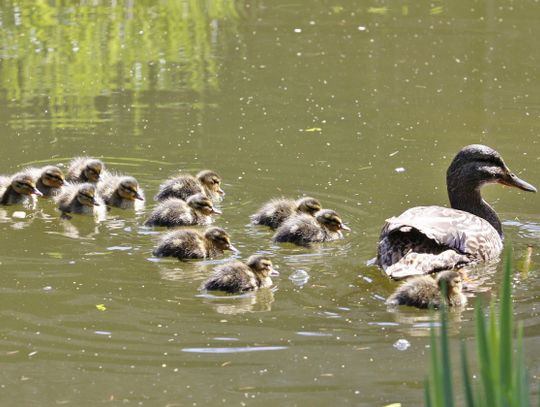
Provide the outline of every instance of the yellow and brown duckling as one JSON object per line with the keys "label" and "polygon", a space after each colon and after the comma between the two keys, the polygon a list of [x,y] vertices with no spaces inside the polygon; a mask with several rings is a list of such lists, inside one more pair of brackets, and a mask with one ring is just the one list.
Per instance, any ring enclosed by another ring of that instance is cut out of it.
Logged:
{"label": "yellow and brown duckling", "polygon": [[42,196],[42,193],[37,189],[33,179],[30,175],[23,172],[24,173],[18,173],[10,177],[8,176],[0,176],[0,204],[4,205],[21,204],[29,206],[33,206],[35,203],[35,196]]}
{"label": "yellow and brown duckling", "polygon": [[104,204],[101,198],[97,194],[96,186],[90,183],[84,183],[80,184],[68,184],[62,188],[61,192],[54,198],[59,210],[61,211],[64,216],[69,218],[69,214],[75,214],[96,215],[104,209]]}
{"label": "yellow and brown duckling", "polygon": [[211,258],[221,254],[226,250],[239,252],[231,243],[229,234],[224,229],[217,227],[212,227],[203,232],[187,229],[174,231],[165,235],[154,250],[153,255],[161,257],[175,257],[181,260]]}
{"label": "yellow and brown duckling", "polygon": [[342,230],[350,231],[350,228],[344,224],[339,216],[335,211],[328,209],[324,209],[317,212],[314,217],[306,214],[293,215],[286,220],[276,231],[273,237],[273,242],[288,242],[303,246],[310,246],[311,243],[317,243],[335,240],[342,238]]}
{"label": "yellow and brown duckling", "polygon": [[503,232],[501,223],[494,209],[481,196],[480,189],[484,184],[495,183],[515,187],[524,191],[536,192],[536,188],[518,177],[509,169],[498,152],[488,146],[476,144],[464,147],[456,154],[447,171],[447,190],[451,208],[436,206],[422,206],[410,208],[398,216],[387,219],[380,235],[377,256],[377,263],[390,278],[398,279],[456,268],[468,264],[497,259],[502,251]]}
{"label": "yellow and brown duckling", "polygon": [[224,291],[228,293],[242,293],[272,286],[271,276],[276,276],[280,274],[274,269],[271,261],[268,257],[260,255],[253,255],[244,263],[240,261],[231,262],[217,267],[207,280],[203,284],[201,288],[207,290],[215,290]]}
{"label": "yellow and brown duckling", "polygon": [[[414,306],[419,308],[438,307],[444,302],[449,306],[463,306],[467,303],[467,299],[462,290],[462,277],[459,272],[452,270],[447,270],[437,274],[435,279],[432,275],[427,275],[412,277],[401,284],[391,296],[387,299],[386,304],[391,305],[405,305]],[[446,297],[441,296],[444,291],[443,285],[446,285]]]}
{"label": "yellow and brown duckling", "polygon": [[64,174],[62,170],[56,166],[46,166],[42,168],[27,168],[23,171],[32,177],[37,189],[41,192],[44,197],[50,197],[56,195],[64,184],[65,180]]}
{"label": "yellow and brown duckling", "polygon": [[273,229],[277,229],[286,219],[295,214],[301,213],[305,213],[312,216],[317,212],[322,209],[320,202],[317,199],[309,197],[304,197],[297,200],[287,199],[281,198],[273,199],[263,205],[251,218],[253,224],[268,226]]}
{"label": "yellow and brown duckling", "polygon": [[214,207],[211,200],[201,193],[189,197],[186,201],[176,198],[170,198],[160,202],[152,212],[144,224],[146,226],[161,226],[170,227],[190,225],[208,225],[212,223],[212,214],[221,214],[222,212]]}
{"label": "yellow and brown duckling", "polygon": [[68,168],[66,176],[66,180],[73,183],[96,183],[100,180],[100,175],[104,168],[104,164],[101,160],[89,157],[77,157],[68,164]]}
{"label": "yellow and brown duckling", "polygon": [[97,184],[98,192],[108,207],[115,207],[123,209],[143,209],[144,194],[137,181],[134,177],[128,176],[114,175],[106,172],[102,174],[101,181]]}
{"label": "yellow and brown duckling", "polygon": [[162,201],[169,198],[176,198],[186,200],[191,196],[201,193],[205,195],[215,202],[221,201],[225,193],[221,188],[221,179],[219,175],[213,171],[208,170],[204,170],[198,173],[196,177],[188,174],[183,174],[171,178],[163,183],[160,187],[159,191],[154,198],[157,201]]}

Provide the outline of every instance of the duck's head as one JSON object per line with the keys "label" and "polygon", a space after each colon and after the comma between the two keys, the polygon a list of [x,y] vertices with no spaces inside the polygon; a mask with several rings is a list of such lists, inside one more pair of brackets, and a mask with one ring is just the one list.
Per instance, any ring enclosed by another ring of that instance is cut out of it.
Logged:
{"label": "duck's head", "polygon": [[437,273],[436,280],[439,288],[442,292],[445,288],[443,288],[445,285],[447,296],[461,293],[462,289],[463,280],[462,276],[459,272],[452,270],[448,270]]}
{"label": "duck's head", "polygon": [[317,212],[315,216],[318,222],[328,229],[335,232],[342,230],[350,231],[351,229],[343,223],[337,212],[329,209],[324,209]]}
{"label": "duck's head", "polygon": [[229,234],[223,229],[218,227],[213,227],[206,230],[204,235],[207,240],[211,241],[214,246],[221,250],[229,250],[237,253],[239,252],[231,243]]}
{"label": "duck's head", "polygon": [[268,257],[261,255],[251,255],[246,262],[247,266],[257,275],[263,278],[270,276],[275,276],[279,275],[279,272],[273,268],[273,265],[271,261]]}
{"label": "duck's head", "polygon": [[84,176],[91,182],[98,182],[100,178],[100,175],[104,165],[102,161],[95,159],[89,159],[85,164],[83,171]]}
{"label": "duck's head", "polygon": [[222,212],[214,207],[212,201],[202,193],[198,193],[188,198],[187,203],[190,207],[194,209],[195,211],[203,213],[205,215],[217,214],[221,214]]}
{"label": "duck's head", "polygon": [[310,215],[314,215],[314,214],[322,209],[322,207],[320,203],[317,199],[309,197],[305,197],[298,200],[297,201],[297,207],[298,211],[310,214]]}
{"label": "duck's head", "polygon": [[14,191],[19,194],[24,195],[33,195],[42,196],[43,194],[37,189],[33,180],[29,175],[23,174],[16,174],[11,181],[11,185]]}
{"label": "duck's head", "polygon": [[139,187],[138,183],[135,178],[131,177],[123,177],[120,181],[118,185],[117,191],[119,196],[123,199],[134,201],[135,200],[144,200],[144,198],[140,195],[139,191]]}
{"label": "duck's head", "polygon": [[216,193],[222,196],[226,194],[221,188],[221,179],[219,175],[213,171],[209,170],[203,170],[197,174],[197,178],[205,188],[212,192]]}
{"label": "duck's head", "polygon": [[46,186],[50,188],[59,188],[64,185],[65,181],[64,175],[61,169],[55,166],[47,166],[42,169],[40,178],[42,183]]}
{"label": "duck's head", "polygon": [[96,200],[96,189],[94,185],[87,183],[80,185],[76,196],[77,201],[82,205],[88,207],[99,206],[99,204]]}
{"label": "duck's head", "polygon": [[478,190],[483,184],[490,183],[499,183],[504,185],[516,187],[522,190],[530,192],[536,192],[537,190],[534,186],[517,177],[507,166],[499,153],[493,149],[484,145],[475,144],[464,147],[454,158],[447,172],[447,183],[450,194],[452,190],[463,188]]}

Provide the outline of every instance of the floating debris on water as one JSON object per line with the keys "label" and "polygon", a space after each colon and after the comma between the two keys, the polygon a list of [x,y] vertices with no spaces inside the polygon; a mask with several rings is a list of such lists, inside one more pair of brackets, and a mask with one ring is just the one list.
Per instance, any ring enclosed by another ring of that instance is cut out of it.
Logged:
{"label": "floating debris on water", "polygon": [[393,345],[393,347],[400,351],[404,351],[408,349],[411,345],[409,341],[405,339],[398,339]]}
{"label": "floating debris on water", "polygon": [[307,283],[310,277],[308,273],[304,270],[299,269],[299,270],[294,271],[289,277],[290,280],[296,285],[301,287]]}

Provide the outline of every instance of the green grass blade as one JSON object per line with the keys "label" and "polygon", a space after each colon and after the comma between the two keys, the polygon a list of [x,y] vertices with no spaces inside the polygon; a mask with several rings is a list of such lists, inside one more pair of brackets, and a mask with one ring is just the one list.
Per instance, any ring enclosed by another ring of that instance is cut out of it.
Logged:
{"label": "green grass blade", "polygon": [[465,395],[466,407],[473,407],[475,406],[472,387],[471,376],[469,371],[469,367],[467,353],[465,343],[463,340],[461,343],[461,357],[462,373],[464,389]]}
{"label": "green grass blade", "polygon": [[488,340],[486,332],[485,319],[482,310],[482,306],[480,301],[477,301],[475,310],[476,318],[476,328],[478,360],[480,371],[480,376],[482,381],[484,398],[487,405],[491,407],[497,406],[494,395],[496,386],[493,382],[492,376],[491,355],[488,344]]}
{"label": "green grass blade", "polygon": [[[440,339],[441,341],[442,375],[444,398],[444,407],[454,407],[453,392],[452,373],[450,356],[448,326],[448,312],[447,305],[443,303],[441,307],[440,316],[441,314],[441,330]],[[443,283],[443,294],[445,297],[446,288]]]}
{"label": "green grass blade", "polygon": [[511,286],[512,282],[511,261],[511,249],[507,245],[504,258],[504,269],[500,303],[500,321],[499,325],[500,331],[500,346],[499,351],[500,365],[499,369],[500,375],[500,386],[502,397],[501,403],[503,407],[510,407],[510,397],[512,385],[512,362],[513,350],[512,339],[513,335],[512,324],[512,309]]}

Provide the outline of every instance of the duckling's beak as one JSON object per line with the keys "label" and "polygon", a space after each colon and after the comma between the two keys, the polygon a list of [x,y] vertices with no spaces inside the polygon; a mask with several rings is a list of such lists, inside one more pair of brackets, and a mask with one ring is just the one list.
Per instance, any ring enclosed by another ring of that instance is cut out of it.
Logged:
{"label": "duckling's beak", "polygon": [[278,271],[274,268],[273,267],[270,269],[269,276],[278,276],[280,275],[279,271]]}
{"label": "duckling's beak", "polygon": [[235,253],[237,253],[237,254],[241,252],[236,248],[236,247],[231,244],[229,244],[228,247],[228,249]]}
{"label": "duckling's beak", "polygon": [[212,213],[218,214],[222,214],[222,211],[218,209],[214,208],[212,208]]}
{"label": "duckling's beak", "polygon": [[220,186],[217,191],[219,194],[224,196],[225,194],[225,193],[221,188]]}
{"label": "duckling's beak", "polygon": [[135,198],[137,200],[145,201],[144,200],[144,198],[137,192],[136,191]]}
{"label": "duckling's beak", "polygon": [[537,189],[532,185],[523,180],[518,177],[513,173],[509,171],[505,174],[505,177],[498,182],[504,185],[516,187],[522,190],[529,192],[537,192]]}
{"label": "duckling's beak", "polygon": [[65,184],[65,180],[60,178],[58,180],[59,185],[62,186]]}
{"label": "duckling's beak", "polygon": [[351,229],[346,225],[342,223],[340,226],[341,231],[342,230],[351,231]]}
{"label": "duckling's beak", "polygon": [[33,191],[32,189],[31,194],[33,194],[37,196],[42,197],[43,195],[44,194],[40,192],[37,188],[33,188]]}
{"label": "duckling's beak", "polygon": [[94,199],[93,198],[92,203],[94,206],[100,206],[100,204]]}

